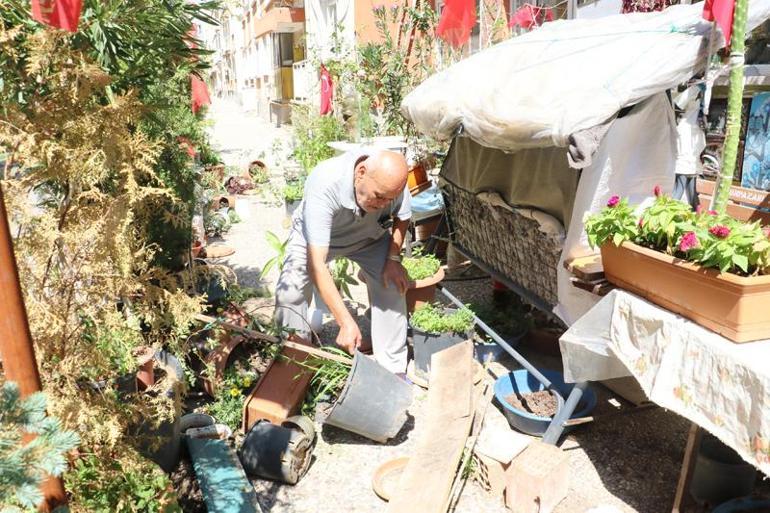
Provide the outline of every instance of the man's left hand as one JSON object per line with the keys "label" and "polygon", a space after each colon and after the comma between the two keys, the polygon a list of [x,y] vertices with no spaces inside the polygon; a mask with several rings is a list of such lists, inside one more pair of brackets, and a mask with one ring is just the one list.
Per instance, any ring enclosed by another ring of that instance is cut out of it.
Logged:
{"label": "man's left hand", "polygon": [[408,288],[408,278],[405,270],[401,263],[391,260],[387,260],[384,267],[382,277],[383,283],[387,288],[391,282],[399,291],[403,296]]}

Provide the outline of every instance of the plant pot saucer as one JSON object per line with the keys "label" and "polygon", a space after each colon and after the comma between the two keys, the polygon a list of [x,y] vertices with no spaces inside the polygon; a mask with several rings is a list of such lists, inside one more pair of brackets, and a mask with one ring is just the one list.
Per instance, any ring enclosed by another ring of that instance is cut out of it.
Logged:
{"label": "plant pot saucer", "polygon": [[385,462],[376,469],[372,477],[372,488],[376,495],[385,501],[389,501],[396,489],[400,480],[400,477],[409,460],[409,457],[399,457]]}
{"label": "plant pot saucer", "polygon": [[444,279],[445,273],[443,267],[439,267],[438,271],[432,276],[425,278],[409,282],[408,289],[416,289],[423,288],[436,285]]}
{"label": "plant pot saucer", "polygon": [[220,258],[224,257],[229,256],[235,253],[235,249],[231,247],[224,245],[211,245],[213,246],[208,246],[203,249],[206,258]]}

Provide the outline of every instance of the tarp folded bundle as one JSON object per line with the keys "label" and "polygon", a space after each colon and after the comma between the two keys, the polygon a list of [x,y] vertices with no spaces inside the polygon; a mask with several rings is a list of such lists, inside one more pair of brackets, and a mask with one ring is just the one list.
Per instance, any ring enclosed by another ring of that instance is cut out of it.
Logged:
{"label": "tarp folded bundle", "polygon": [[[620,109],[685,82],[705,68],[711,23],[702,18],[703,3],[673,6],[662,12],[625,14],[590,20],[564,20],[548,23],[538,29],[488,48],[430,77],[407,96],[401,106],[402,113],[415,124],[420,132],[442,140],[449,140],[461,126],[465,134],[484,146],[510,151],[536,147],[567,146],[570,135],[602,124],[615,116]],[[752,0],[749,4],[747,34],[770,16],[770,0]],[[714,50],[726,46],[721,31],[714,39]]]}

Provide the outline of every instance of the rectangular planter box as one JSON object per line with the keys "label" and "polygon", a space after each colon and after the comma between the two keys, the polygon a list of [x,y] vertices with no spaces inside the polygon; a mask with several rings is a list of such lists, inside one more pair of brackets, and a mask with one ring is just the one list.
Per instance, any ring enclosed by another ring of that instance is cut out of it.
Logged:
{"label": "rectangular planter box", "polygon": [[744,277],[699,266],[625,241],[619,248],[610,243],[601,247],[602,260],[606,279],[617,286],[639,295],[660,306],[679,314],[736,342],[746,342],[770,338],[770,276]]}
{"label": "rectangular planter box", "polygon": [[[298,413],[307,392],[313,372],[296,362],[303,362],[309,358],[308,354],[292,348],[282,347],[281,356],[274,359],[244,403],[242,427],[246,433],[256,421],[265,420],[279,425],[289,417]],[[294,342],[311,345],[299,337],[292,336],[288,338]]]}

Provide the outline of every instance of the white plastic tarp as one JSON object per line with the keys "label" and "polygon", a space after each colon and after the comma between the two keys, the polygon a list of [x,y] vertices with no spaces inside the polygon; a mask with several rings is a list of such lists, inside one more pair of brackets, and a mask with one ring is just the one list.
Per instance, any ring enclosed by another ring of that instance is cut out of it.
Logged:
{"label": "white plastic tarp", "polygon": [[677,136],[673,111],[665,93],[658,93],[634,107],[627,115],[614,121],[595,153],[592,164],[587,168],[583,169],[576,193],[572,216],[557,272],[559,303],[554,311],[567,325],[571,325],[591,308],[599,300],[598,296],[573,286],[570,281],[571,273],[564,268],[563,261],[592,254],[599,252],[589,247],[584,227],[585,216],[600,211],[612,195],[628,198],[630,204],[639,204],[652,195],[657,184],[663,192],[670,194],[673,187],[677,150],[676,146]]}
{"label": "white plastic tarp", "polygon": [[[703,2],[695,4],[673,6],[662,12],[625,14],[596,19],[554,21],[524,35],[510,39],[476,54],[427,79],[404,99],[401,108],[403,114],[414,123],[420,132],[442,140],[450,139],[460,125],[464,133],[483,145],[508,151],[534,147],[566,146],[570,134],[602,124],[624,107],[685,82],[704,68],[711,24],[702,18]],[[770,0],[750,0],[747,29],[751,30],[770,16]],[[715,39],[715,48],[724,46],[724,39],[719,30]]]}

